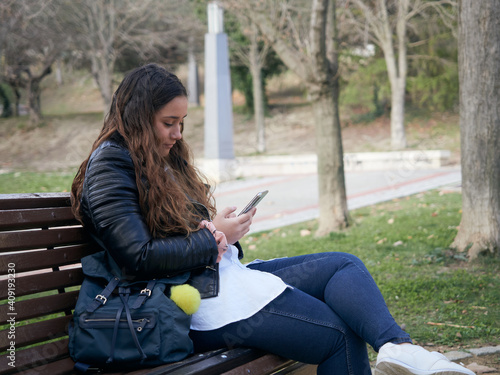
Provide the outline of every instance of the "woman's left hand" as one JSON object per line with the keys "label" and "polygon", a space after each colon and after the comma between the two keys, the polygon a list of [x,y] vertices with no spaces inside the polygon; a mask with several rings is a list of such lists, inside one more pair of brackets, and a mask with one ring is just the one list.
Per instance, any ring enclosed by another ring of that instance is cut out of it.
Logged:
{"label": "woman's left hand", "polygon": [[228,243],[226,237],[224,233],[216,229],[216,228],[213,223],[206,220],[204,220],[200,222],[199,227],[208,229],[213,235],[216,241],[218,248],[218,256],[216,261],[218,264],[221,260],[223,255],[228,249]]}
{"label": "woman's left hand", "polygon": [[245,214],[238,216],[235,215],[236,207],[226,207],[214,217],[213,222],[216,228],[225,234],[229,244],[233,244],[242,238],[250,229],[253,217],[255,214],[257,209],[255,207]]}

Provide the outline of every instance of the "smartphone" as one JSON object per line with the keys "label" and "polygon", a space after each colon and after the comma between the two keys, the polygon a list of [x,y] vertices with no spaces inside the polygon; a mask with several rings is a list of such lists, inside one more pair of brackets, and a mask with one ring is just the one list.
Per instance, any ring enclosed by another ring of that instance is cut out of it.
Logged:
{"label": "smartphone", "polygon": [[264,190],[266,191],[262,191],[256,194],[252,199],[238,215],[239,216],[246,213],[254,207],[267,195],[268,191],[269,190]]}

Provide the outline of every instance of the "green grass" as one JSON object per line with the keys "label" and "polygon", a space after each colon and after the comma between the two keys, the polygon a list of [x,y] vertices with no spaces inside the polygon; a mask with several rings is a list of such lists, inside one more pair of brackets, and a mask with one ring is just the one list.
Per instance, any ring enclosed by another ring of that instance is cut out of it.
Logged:
{"label": "green grass", "polygon": [[[310,252],[341,251],[354,254],[363,260],[379,286],[391,312],[399,324],[404,324],[416,343],[455,346],[470,346],[486,344],[500,344],[500,259],[486,256],[471,263],[467,262],[464,255],[448,248],[456,235],[461,215],[461,195],[457,193],[441,194],[435,191],[356,210],[351,213],[353,225],[344,232],[332,233],[328,238],[314,238],[317,221],[312,221],[257,234],[242,239],[246,261],[304,254]],[[311,235],[301,236],[303,230],[311,231]]]}
{"label": "green grass", "polygon": [[49,172],[45,173],[39,172],[13,172],[0,174],[0,194],[19,193],[62,192],[70,191],[71,185],[76,172],[61,173],[55,172]]}

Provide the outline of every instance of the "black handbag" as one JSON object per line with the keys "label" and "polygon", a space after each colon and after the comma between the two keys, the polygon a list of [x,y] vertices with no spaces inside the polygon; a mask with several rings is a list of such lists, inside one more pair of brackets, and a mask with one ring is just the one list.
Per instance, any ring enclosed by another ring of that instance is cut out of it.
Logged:
{"label": "black handbag", "polygon": [[167,295],[171,285],[182,284],[188,280],[189,272],[173,278],[133,282],[121,280],[108,271],[105,252],[101,252],[82,258],[82,268],[85,275],[75,309],[72,323],[69,328],[69,347],[70,355],[77,364],[74,369],[85,372],[89,368],[107,369],[153,366],[179,361],[193,352],[193,344],[188,334],[192,317],[178,307]]}

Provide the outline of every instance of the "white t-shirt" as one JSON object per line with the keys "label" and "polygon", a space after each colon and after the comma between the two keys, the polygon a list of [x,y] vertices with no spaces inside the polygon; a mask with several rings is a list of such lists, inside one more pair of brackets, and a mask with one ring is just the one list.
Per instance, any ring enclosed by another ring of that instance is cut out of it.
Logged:
{"label": "white t-shirt", "polygon": [[218,297],[202,299],[198,311],[192,316],[191,329],[201,331],[213,330],[234,322],[248,318],[256,313],[282,293],[288,286],[278,277],[270,273],[249,269],[238,260],[238,249],[230,244],[228,250],[223,256],[219,265],[220,287]]}

